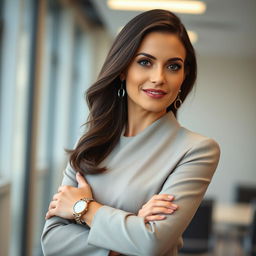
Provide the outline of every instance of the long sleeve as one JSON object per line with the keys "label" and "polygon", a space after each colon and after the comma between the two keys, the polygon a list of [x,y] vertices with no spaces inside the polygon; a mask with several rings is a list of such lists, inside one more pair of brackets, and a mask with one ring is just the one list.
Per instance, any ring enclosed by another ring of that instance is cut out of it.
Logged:
{"label": "long sleeve", "polygon": [[[107,250],[99,246],[92,245],[88,243],[88,238],[90,230],[88,227],[82,225],[76,224],[68,220],[58,217],[52,217],[46,221],[44,229],[42,234],[41,241],[43,252],[45,256],[81,256],[85,255],[94,256],[105,256],[109,254],[109,250]],[[77,183],[75,179],[75,173],[73,169],[68,165],[64,173],[64,177],[61,185],[68,185],[72,186],[77,187]]]}
{"label": "long sleeve", "polygon": [[[123,255],[152,256],[176,256],[182,241],[181,236],[197,209],[204,195],[218,164],[220,152],[218,144],[213,140],[192,132],[180,126],[171,111],[133,138],[121,137],[119,143],[101,164],[107,167],[107,171],[96,175],[86,175],[86,179],[92,188],[94,199],[103,205],[96,213],[90,228],[85,227],[57,217],[52,218],[46,222],[42,237],[42,245],[45,255],[56,255],[69,256],[78,255],[101,256],[108,255],[110,250],[119,252]],[[173,215],[167,215],[165,220],[158,221],[145,224],[143,218],[136,216],[139,210],[153,195],[159,193],[167,193],[175,196],[175,202],[180,207]],[[63,185],[77,186],[74,170],[68,165],[63,180]]]}
{"label": "long sleeve", "polygon": [[94,218],[88,238],[88,243],[92,245],[102,247],[128,255],[150,256],[157,255],[174,255],[167,252],[176,252],[179,238],[189,223],[197,209],[204,195],[213,175],[218,163],[220,151],[218,146],[212,139],[204,139],[195,145],[189,150],[166,180],[160,192],[161,193],[168,193],[174,195],[176,199],[175,202],[179,205],[179,209],[174,214],[167,216],[166,220],[144,224],[143,219],[128,212],[105,206],[99,209]]}

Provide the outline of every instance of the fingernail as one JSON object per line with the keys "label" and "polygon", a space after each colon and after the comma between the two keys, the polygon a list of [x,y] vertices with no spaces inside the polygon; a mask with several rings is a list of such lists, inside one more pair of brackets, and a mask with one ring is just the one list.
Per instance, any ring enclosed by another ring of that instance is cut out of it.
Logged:
{"label": "fingernail", "polygon": [[170,199],[174,199],[174,196],[170,195],[167,197]]}

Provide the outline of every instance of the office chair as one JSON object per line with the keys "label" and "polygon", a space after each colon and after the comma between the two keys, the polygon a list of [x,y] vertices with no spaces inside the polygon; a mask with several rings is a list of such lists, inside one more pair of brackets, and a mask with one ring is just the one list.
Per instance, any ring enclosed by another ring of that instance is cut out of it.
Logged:
{"label": "office chair", "polygon": [[209,252],[212,248],[213,235],[212,234],[212,216],[213,212],[214,200],[212,199],[204,199],[200,205],[192,220],[184,232],[182,237],[183,237],[184,244],[183,248],[181,248],[179,252],[184,254],[188,253],[192,254]]}
{"label": "office chair", "polygon": [[[256,200],[256,184],[254,184],[238,183],[235,187],[235,202],[240,203],[250,203]],[[237,234],[237,237],[241,244],[242,242],[243,244],[244,238],[248,232],[248,228],[243,226],[238,227],[234,228],[234,232],[238,233]]]}
{"label": "office chair", "polygon": [[244,248],[247,256],[256,256],[256,201],[255,199],[252,203],[253,211],[252,221],[248,231],[248,233],[245,237],[244,242]]}
{"label": "office chair", "polygon": [[235,201],[241,203],[249,203],[253,200],[256,199],[256,183],[255,185],[249,184],[237,184],[235,188]]}

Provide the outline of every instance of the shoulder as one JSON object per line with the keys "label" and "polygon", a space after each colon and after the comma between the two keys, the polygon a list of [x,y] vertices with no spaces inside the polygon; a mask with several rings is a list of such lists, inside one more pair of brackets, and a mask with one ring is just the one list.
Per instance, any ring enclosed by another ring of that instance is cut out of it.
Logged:
{"label": "shoulder", "polygon": [[177,137],[180,142],[185,144],[187,149],[187,154],[192,154],[192,153],[202,157],[206,157],[207,156],[212,158],[216,161],[218,161],[220,156],[220,147],[218,143],[212,138],[208,137],[192,131],[186,128],[182,127],[180,127]]}
{"label": "shoulder", "polygon": [[219,144],[212,138],[206,136],[190,130],[186,128],[181,126],[179,130],[179,134],[178,135],[180,138],[181,139],[185,140],[191,144],[192,146],[196,146],[197,144],[204,143],[214,146],[219,148]]}
{"label": "shoulder", "polygon": [[175,147],[175,152],[179,157],[184,156],[192,152],[201,155],[209,154],[214,156],[216,160],[219,159],[220,153],[220,147],[218,143],[213,139],[198,133],[190,130],[180,125],[180,124],[172,112],[168,114],[166,120],[166,125],[162,128],[161,132],[168,134],[166,137],[169,145],[167,147],[172,151]]}
{"label": "shoulder", "polygon": [[168,130],[170,142],[174,139],[183,149],[187,149],[188,150],[192,148],[202,147],[200,146],[204,145],[209,148],[215,149],[216,151],[220,151],[220,148],[218,143],[213,139],[198,133],[190,130],[182,126],[181,125],[176,118],[172,112],[169,112],[167,116],[166,122],[167,124],[165,128],[167,132]]}

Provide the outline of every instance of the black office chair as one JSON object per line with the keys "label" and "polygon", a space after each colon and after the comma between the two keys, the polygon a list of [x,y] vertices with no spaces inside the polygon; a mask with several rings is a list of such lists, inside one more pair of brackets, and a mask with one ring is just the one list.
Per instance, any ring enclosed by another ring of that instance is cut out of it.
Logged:
{"label": "black office chair", "polygon": [[249,203],[253,200],[256,199],[256,184],[237,184],[235,188],[235,202],[244,203]]}
{"label": "black office chair", "polygon": [[[250,203],[255,200],[256,200],[256,184],[246,183],[238,183],[235,187],[235,202],[240,203]],[[248,232],[248,227],[242,226],[238,226],[233,229],[234,234],[235,232],[237,237],[237,239],[241,242],[239,243],[243,243],[244,238]]]}
{"label": "black office chair", "polygon": [[212,199],[204,199],[200,205],[192,220],[187,228],[184,232],[182,237],[183,237],[184,244],[183,248],[181,248],[179,252],[184,254],[189,253],[191,254],[204,253],[211,251],[213,247],[213,243],[212,220],[212,216],[213,212],[214,200]]}
{"label": "black office chair", "polygon": [[246,255],[251,256],[256,256],[256,200],[252,201],[253,212],[252,221],[248,231],[248,233],[245,237],[244,242],[244,247],[246,254]]}

